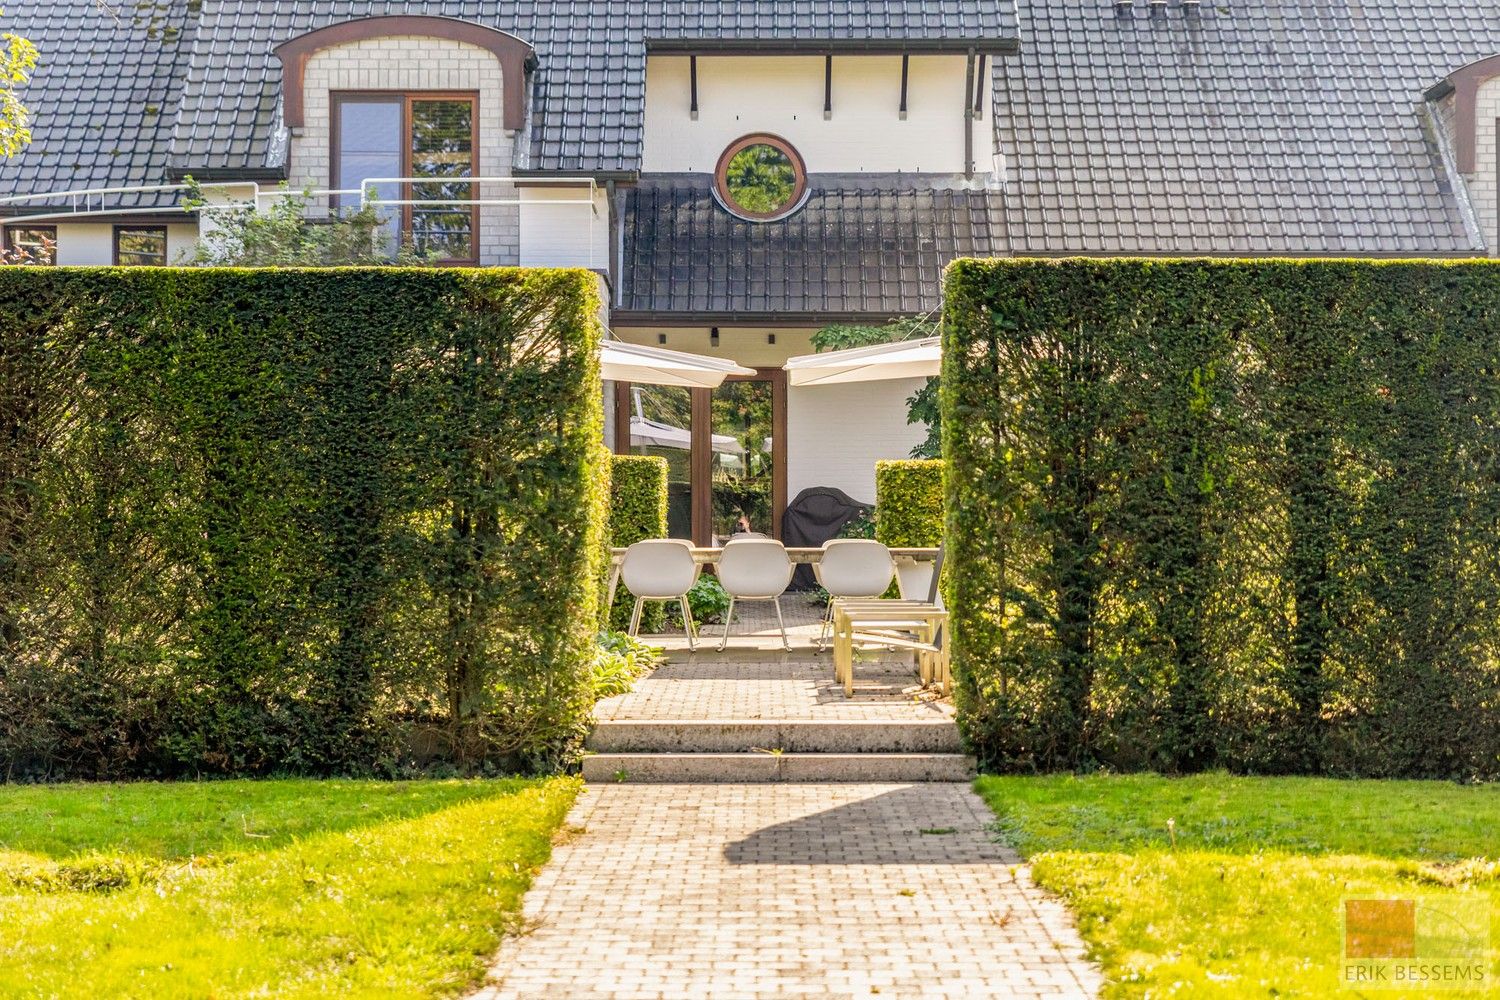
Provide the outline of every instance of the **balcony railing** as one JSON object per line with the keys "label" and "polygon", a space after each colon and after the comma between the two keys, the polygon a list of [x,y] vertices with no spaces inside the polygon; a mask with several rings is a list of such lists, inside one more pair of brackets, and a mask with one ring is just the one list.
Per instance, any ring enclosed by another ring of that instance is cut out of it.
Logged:
{"label": "balcony railing", "polygon": [[[357,188],[296,190],[283,186],[267,189],[251,181],[68,189],[0,197],[0,222],[7,226],[83,222],[91,218],[180,213],[204,215],[262,209],[275,199],[300,201],[309,219],[325,219],[338,212],[374,206],[399,210],[403,221],[421,209],[469,210],[478,222],[473,233],[481,263],[513,262],[528,265],[606,268],[608,258],[599,241],[604,227],[595,180],[585,177],[378,177],[364,179]],[[461,185],[469,189],[470,198],[417,198],[409,195],[435,185]],[[489,196],[497,186],[516,192],[512,197]],[[380,190],[396,190],[402,197],[380,197]],[[195,190],[202,201],[186,203],[185,198]]]}

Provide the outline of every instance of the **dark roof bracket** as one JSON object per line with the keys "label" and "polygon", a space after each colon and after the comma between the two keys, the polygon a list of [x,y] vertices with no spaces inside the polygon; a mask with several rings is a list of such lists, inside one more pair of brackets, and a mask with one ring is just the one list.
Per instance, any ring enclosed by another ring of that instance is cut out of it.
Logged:
{"label": "dark roof bracket", "polygon": [[832,87],[833,65],[833,56],[829,53],[825,58],[825,88],[823,114],[825,120],[830,120],[832,116]]}
{"label": "dark roof bracket", "polygon": [[909,54],[902,54],[902,61],[901,84],[900,95],[899,116],[900,120],[907,120],[908,113]]}

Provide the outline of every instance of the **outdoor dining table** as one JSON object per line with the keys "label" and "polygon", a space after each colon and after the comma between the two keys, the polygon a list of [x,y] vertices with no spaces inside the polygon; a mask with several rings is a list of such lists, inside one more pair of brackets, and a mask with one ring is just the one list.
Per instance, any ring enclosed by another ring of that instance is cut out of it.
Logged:
{"label": "outdoor dining table", "polygon": [[[911,570],[921,563],[935,562],[940,552],[940,548],[908,547],[893,548],[889,550],[897,566],[898,576],[904,570]],[[625,547],[611,548],[611,564],[606,607],[613,605],[626,551]],[[786,551],[794,564],[816,564],[821,558],[824,550],[819,547],[787,547]],[[696,547],[692,550],[695,561],[702,565],[715,565],[723,553],[723,547]]]}

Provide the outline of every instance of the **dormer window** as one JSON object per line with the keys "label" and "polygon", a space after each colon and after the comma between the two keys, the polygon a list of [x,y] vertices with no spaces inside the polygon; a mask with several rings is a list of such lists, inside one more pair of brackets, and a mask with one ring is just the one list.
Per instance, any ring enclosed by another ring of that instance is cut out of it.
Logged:
{"label": "dormer window", "polygon": [[781,138],[767,134],[753,134],[738,139],[723,152],[716,170],[716,191],[721,204],[734,215],[752,221],[771,221],[785,217],[801,206],[806,192],[806,169],[801,157],[791,145]]}
{"label": "dormer window", "polygon": [[[384,182],[366,185],[381,203],[406,202],[388,213],[393,227],[397,225],[419,254],[433,254],[447,263],[473,262],[477,257],[477,220],[470,178],[477,176],[477,146],[474,133],[477,119],[477,95],[467,94],[336,93],[333,138],[333,187],[354,192],[373,179]],[[357,210],[359,195],[344,195],[339,207]]]}

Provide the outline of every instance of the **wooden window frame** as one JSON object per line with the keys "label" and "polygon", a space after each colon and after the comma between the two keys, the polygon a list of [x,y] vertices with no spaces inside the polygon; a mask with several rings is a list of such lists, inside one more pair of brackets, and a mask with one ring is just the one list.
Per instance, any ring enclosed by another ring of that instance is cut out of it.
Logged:
{"label": "wooden window frame", "polygon": [[[695,544],[706,546],[712,543],[712,389],[692,388],[690,473],[691,495],[691,532]],[[757,368],[754,375],[729,375],[725,381],[769,382],[772,388],[772,437],[773,443],[772,538],[782,538],[782,520],[787,504],[788,376],[783,368]],[[614,452],[624,455],[632,454],[630,441],[631,383],[616,382]]]}
{"label": "wooden window frame", "polygon": [[[754,222],[767,222],[780,220],[794,213],[802,206],[807,190],[808,179],[805,162],[794,146],[779,136],[769,133],[752,133],[735,140],[722,153],[716,165],[714,175],[714,189],[722,205],[735,216]],[[794,189],[788,201],[779,209],[766,213],[751,212],[741,207],[731,195],[727,183],[727,169],[733,158],[742,151],[757,144],[771,146],[787,157],[793,167],[795,179]]]}
{"label": "wooden window frame", "polygon": [[12,233],[19,230],[34,231],[44,231],[51,233],[49,237],[53,244],[53,257],[48,263],[37,266],[58,266],[58,226],[49,224],[35,225],[21,223],[23,224],[10,224],[0,227],[0,236],[3,236],[3,245],[7,250],[16,249]]}
{"label": "wooden window frame", "polygon": [[[481,141],[479,92],[475,91],[367,90],[339,90],[329,92],[330,119],[329,126],[330,188],[340,189],[340,106],[346,102],[379,100],[400,104],[402,122],[401,167],[399,172],[402,177],[412,177],[412,103],[419,101],[469,101],[471,108],[471,126],[470,177],[480,177],[479,169]],[[475,204],[469,207],[471,223],[471,255],[460,258],[441,258],[438,263],[450,266],[477,265],[479,261],[481,236],[479,206]],[[400,232],[403,240],[412,234],[414,205],[401,205]],[[412,200],[410,183],[401,185],[400,199],[404,201]],[[478,198],[479,184],[471,183],[472,193]],[[334,205],[340,205],[343,196],[336,196]]]}
{"label": "wooden window frame", "polygon": [[[168,266],[170,258],[169,229],[166,225],[115,224],[112,228],[112,262],[114,266]],[[120,234],[127,231],[140,232],[152,231],[160,233],[163,245],[163,254],[161,264],[145,265],[125,265],[121,263],[120,248]]]}

